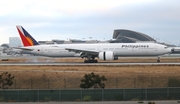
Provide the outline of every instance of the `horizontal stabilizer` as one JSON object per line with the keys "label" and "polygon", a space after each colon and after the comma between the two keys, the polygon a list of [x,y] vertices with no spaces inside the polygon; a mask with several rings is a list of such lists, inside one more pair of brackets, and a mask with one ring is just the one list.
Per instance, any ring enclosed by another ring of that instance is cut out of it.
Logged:
{"label": "horizontal stabilizer", "polygon": [[33,51],[35,49],[31,49],[23,47],[19,47],[14,49],[21,49],[23,52],[23,50],[26,51]]}

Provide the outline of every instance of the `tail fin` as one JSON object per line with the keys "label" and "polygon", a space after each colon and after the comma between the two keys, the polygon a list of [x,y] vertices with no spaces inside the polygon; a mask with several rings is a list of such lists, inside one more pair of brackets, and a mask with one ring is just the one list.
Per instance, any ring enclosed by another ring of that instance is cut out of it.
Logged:
{"label": "tail fin", "polygon": [[39,45],[39,43],[26,31],[23,27],[18,25],[17,27],[16,25],[16,27],[18,31],[24,46],[30,46]]}

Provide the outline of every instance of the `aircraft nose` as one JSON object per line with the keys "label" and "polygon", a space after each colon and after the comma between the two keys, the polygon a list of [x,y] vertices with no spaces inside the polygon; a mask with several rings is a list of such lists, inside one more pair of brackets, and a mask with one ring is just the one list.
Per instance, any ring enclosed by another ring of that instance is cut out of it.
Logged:
{"label": "aircraft nose", "polygon": [[168,53],[170,53],[174,52],[174,48],[168,48],[170,52]]}
{"label": "aircraft nose", "polygon": [[172,53],[173,49],[171,48],[166,48],[165,51],[167,53]]}

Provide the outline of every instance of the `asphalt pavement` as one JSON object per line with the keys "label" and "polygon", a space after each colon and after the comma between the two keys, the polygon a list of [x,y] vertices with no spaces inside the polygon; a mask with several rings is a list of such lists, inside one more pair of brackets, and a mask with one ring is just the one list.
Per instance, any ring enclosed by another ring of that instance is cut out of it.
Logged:
{"label": "asphalt pavement", "polygon": [[98,102],[0,102],[0,104],[149,104],[149,102],[153,102],[150,104],[180,104],[180,101],[100,101]]}

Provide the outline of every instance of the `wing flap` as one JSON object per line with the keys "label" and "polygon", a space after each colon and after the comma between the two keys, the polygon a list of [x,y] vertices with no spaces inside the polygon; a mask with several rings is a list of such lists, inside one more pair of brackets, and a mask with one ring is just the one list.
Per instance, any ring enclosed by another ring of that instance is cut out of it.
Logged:
{"label": "wing flap", "polygon": [[71,51],[77,53],[83,53],[94,54],[98,54],[100,52],[96,50],[93,50],[84,49],[70,48],[65,48],[66,50]]}

